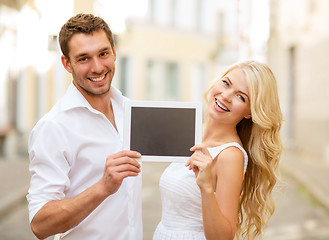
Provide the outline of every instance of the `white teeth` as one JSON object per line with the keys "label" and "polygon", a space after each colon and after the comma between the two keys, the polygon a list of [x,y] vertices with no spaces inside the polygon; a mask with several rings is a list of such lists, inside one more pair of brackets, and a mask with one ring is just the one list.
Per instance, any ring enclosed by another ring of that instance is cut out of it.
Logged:
{"label": "white teeth", "polygon": [[99,82],[99,81],[103,80],[105,75],[102,76],[97,78],[90,78],[91,80],[95,82]]}
{"label": "white teeth", "polygon": [[216,98],[216,101],[215,101],[218,107],[219,107],[225,111],[229,111],[229,109],[228,109],[222,105],[220,103]]}

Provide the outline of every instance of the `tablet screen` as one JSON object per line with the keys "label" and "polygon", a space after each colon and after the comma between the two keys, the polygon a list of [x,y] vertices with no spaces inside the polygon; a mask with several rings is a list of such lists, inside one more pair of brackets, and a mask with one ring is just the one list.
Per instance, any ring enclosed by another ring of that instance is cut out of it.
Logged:
{"label": "tablet screen", "polygon": [[197,143],[201,143],[201,103],[181,102],[176,102],[132,101],[126,103],[125,110],[125,126],[124,143],[125,149],[134,150],[140,152],[144,161],[185,161],[193,154],[188,150]]}

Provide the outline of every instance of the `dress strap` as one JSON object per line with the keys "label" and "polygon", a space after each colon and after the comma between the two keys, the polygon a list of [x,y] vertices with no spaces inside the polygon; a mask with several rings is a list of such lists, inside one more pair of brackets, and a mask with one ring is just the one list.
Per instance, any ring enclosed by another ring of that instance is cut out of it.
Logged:
{"label": "dress strap", "polygon": [[248,162],[248,156],[246,152],[240,144],[236,142],[232,142],[230,143],[226,143],[216,147],[208,148],[207,148],[209,152],[213,159],[217,157],[217,155],[225,149],[232,146],[236,147],[242,151],[244,155],[244,175],[245,173],[247,168]]}

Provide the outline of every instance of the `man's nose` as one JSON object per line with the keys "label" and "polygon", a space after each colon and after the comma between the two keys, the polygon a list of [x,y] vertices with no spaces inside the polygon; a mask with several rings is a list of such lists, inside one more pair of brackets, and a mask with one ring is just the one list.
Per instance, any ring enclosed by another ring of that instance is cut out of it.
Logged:
{"label": "man's nose", "polygon": [[91,69],[92,73],[93,72],[99,73],[102,72],[102,67],[103,69],[101,61],[98,59],[93,59]]}

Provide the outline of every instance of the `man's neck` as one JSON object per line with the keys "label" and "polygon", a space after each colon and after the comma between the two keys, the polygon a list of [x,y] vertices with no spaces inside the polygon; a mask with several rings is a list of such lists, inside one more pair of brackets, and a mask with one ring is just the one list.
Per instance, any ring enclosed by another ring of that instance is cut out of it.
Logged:
{"label": "man's neck", "polygon": [[108,91],[108,92],[101,95],[95,95],[82,91],[78,88],[78,89],[91,106],[96,110],[104,114],[108,120],[109,120],[116,130],[117,130],[115,122],[114,113],[111,100],[111,90]]}

